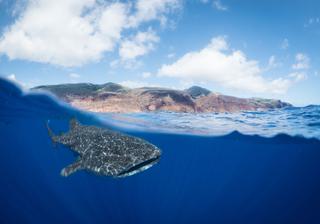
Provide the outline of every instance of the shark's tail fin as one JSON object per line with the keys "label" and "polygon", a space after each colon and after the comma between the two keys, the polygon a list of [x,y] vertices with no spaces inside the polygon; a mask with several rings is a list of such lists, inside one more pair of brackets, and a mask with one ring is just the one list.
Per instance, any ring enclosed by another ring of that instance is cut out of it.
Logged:
{"label": "shark's tail fin", "polygon": [[55,146],[56,142],[55,135],[51,129],[50,130],[49,123],[49,119],[46,123],[47,131],[48,129],[48,134],[50,138],[54,144]]}

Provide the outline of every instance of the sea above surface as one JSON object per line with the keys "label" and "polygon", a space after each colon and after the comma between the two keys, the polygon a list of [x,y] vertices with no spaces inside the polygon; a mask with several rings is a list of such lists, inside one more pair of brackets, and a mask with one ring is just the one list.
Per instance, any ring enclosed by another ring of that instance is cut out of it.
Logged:
{"label": "sea above surface", "polygon": [[267,137],[271,137],[280,134],[287,134],[293,136],[303,136],[307,138],[316,138],[320,139],[320,106],[315,105],[311,105],[306,107],[289,107],[281,109],[261,111],[250,111],[234,113],[186,113],[164,112],[132,113],[125,114],[121,113],[97,113],[96,115],[105,122],[111,123],[116,126],[137,131],[141,131],[183,134],[215,136],[225,135],[235,131],[250,135],[254,134]]}

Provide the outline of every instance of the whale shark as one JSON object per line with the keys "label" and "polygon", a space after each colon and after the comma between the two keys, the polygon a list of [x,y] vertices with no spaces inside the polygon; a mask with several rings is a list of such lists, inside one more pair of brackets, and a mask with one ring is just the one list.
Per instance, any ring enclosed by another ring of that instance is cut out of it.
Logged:
{"label": "whale shark", "polygon": [[140,138],[131,136],[118,132],[94,126],[89,126],[80,124],[79,121],[74,118],[70,120],[69,131],[56,136],[49,126],[49,122],[46,124],[50,138],[54,143],[58,143],[64,145],[74,151],[78,156],[75,162],[62,169],[60,174],[65,177],[66,177],[80,170],[85,170],[90,171],[96,174],[115,177],[125,177],[130,176],[145,170],[156,164],[159,160],[161,155],[161,150],[154,145]]}

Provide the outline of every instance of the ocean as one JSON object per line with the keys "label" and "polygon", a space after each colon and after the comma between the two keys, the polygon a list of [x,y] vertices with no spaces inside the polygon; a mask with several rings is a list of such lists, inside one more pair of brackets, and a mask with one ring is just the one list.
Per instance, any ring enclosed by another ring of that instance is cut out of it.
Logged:
{"label": "ocean", "polygon": [[[179,114],[166,112],[131,114],[96,114],[79,111],[68,106],[45,94],[26,93],[12,83],[0,78],[0,223],[157,223],[320,223],[320,106],[313,106],[258,112],[244,112],[233,114]],[[145,139],[162,149],[162,156],[160,162],[144,172],[125,178],[117,178],[98,176],[88,172],[80,171],[66,178],[60,176],[60,170],[75,160],[75,155],[67,147],[52,144],[46,129],[47,120],[56,133],[67,131],[69,120],[75,116],[82,124],[94,125],[122,132]]]}

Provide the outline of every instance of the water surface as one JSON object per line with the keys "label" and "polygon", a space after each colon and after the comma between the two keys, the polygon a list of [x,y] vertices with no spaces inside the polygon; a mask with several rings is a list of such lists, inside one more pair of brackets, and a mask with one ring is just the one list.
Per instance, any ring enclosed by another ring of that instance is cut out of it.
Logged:
{"label": "water surface", "polygon": [[144,131],[187,134],[217,136],[228,134],[236,130],[244,134],[256,134],[262,136],[271,137],[280,134],[287,134],[293,136],[299,135],[309,138],[320,138],[320,106],[312,105],[305,107],[293,107],[274,110],[260,111],[253,111],[233,113],[184,113],[164,112],[142,113],[116,114],[118,113],[99,113],[97,114],[103,121],[110,122],[115,125],[127,129]]}

